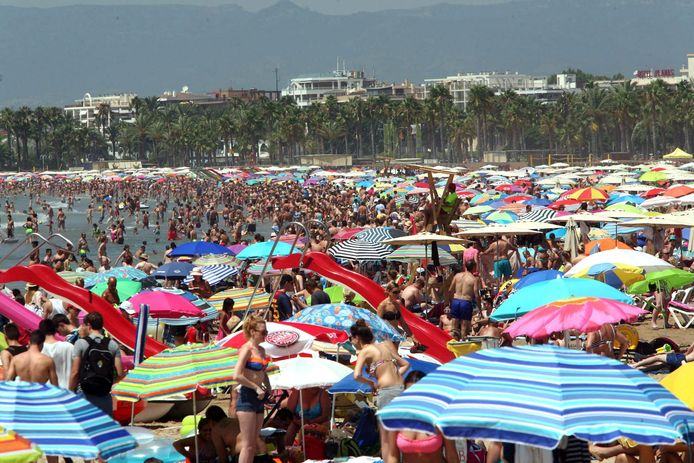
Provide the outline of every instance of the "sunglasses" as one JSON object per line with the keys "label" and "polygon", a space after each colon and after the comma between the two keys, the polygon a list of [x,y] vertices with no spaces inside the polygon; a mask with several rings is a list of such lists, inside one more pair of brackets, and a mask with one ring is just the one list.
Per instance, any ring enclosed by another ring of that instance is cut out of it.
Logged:
{"label": "sunglasses", "polygon": [[257,332],[263,335],[263,336],[267,336],[268,334],[268,330],[266,329],[262,330],[263,331],[259,330],[254,330]]}

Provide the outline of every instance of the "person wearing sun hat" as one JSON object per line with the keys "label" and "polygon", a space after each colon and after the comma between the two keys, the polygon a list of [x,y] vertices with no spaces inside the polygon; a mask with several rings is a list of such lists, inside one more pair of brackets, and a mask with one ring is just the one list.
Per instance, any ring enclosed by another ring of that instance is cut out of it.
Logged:
{"label": "person wearing sun hat", "polygon": [[149,262],[149,258],[148,254],[143,252],[139,257],[141,261],[137,264],[135,268],[144,272],[148,275],[152,274],[156,268],[153,264]]}
{"label": "person wearing sun hat", "polygon": [[188,284],[188,290],[191,292],[204,299],[209,298],[213,294],[211,289],[209,283],[203,279],[203,275],[201,267],[194,267],[190,274],[193,279]]}

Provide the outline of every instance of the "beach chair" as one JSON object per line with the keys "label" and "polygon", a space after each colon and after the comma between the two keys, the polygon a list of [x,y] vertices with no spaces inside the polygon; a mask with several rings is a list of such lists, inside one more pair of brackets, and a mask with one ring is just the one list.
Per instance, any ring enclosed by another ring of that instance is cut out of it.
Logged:
{"label": "beach chair", "polygon": [[668,304],[667,308],[675,322],[680,329],[686,329],[693,325],[694,325],[694,306],[687,305],[680,302],[672,301]]}

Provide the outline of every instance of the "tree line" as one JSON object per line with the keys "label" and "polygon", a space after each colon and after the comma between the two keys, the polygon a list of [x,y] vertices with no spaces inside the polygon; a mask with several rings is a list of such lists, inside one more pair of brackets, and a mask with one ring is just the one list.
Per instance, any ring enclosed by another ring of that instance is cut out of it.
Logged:
{"label": "tree line", "polygon": [[432,87],[424,100],[407,97],[399,101],[382,96],[339,103],[334,97],[302,109],[288,96],[274,101],[264,99],[248,102],[233,99],[224,105],[205,106],[189,104],[161,105],[156,97],[136,98],[132,102],[133,122],[113,121],[108,104],[97,107],[94,123],[88,128],[67,116],[61,108],[49,107],[5,109],[0,112],[0,163],[4,169],[62,169],[97,160],[122,159],[140,160],[161,166],[242,165],[256,163],[258,151],[267,151],[273,164],[297,164],[299,155],[320,153],[351,154],[356,158],[373,160],[382,155],[401,157],[426,157],[456,163],[480,159],[483,152],[491,150],[546,150],[553,153],[593,154],[599,156],[614,152],[624,152],[636,155],[663,154],[678,146],[691,152],[694,123],[694,88],[687,80],[671,87],[660,79],[639,88],[630,80],[609,88],[602,88],[590,83],[583,90],[563,93],[554,102],[544,102],[510,91],[496,93],[488,87],[476,86],[469,90],[466,110],[454,104],[452,96],[444,86]]}

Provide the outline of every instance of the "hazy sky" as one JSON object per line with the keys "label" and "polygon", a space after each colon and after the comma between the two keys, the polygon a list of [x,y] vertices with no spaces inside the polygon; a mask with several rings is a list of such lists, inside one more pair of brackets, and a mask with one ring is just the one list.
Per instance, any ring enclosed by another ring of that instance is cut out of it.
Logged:
{"label": "hazy sky", "polygon": [[[298,5],[327,14],[347,14],[362,11],[375,11],[387,9],[406,8],[412,8],[442,3],[461,4],[473,4],[500,3],[512,0],[292,0]],[[79,4],[99,4],[103,5],[128,4],[166,5],[173,4],[200,5],[238,4],[251,11],[255,11],[276,3],[279,0],[147,0],[24,0],[0,0],[0,5],[4,5],[32,7],[49,7]]]}

